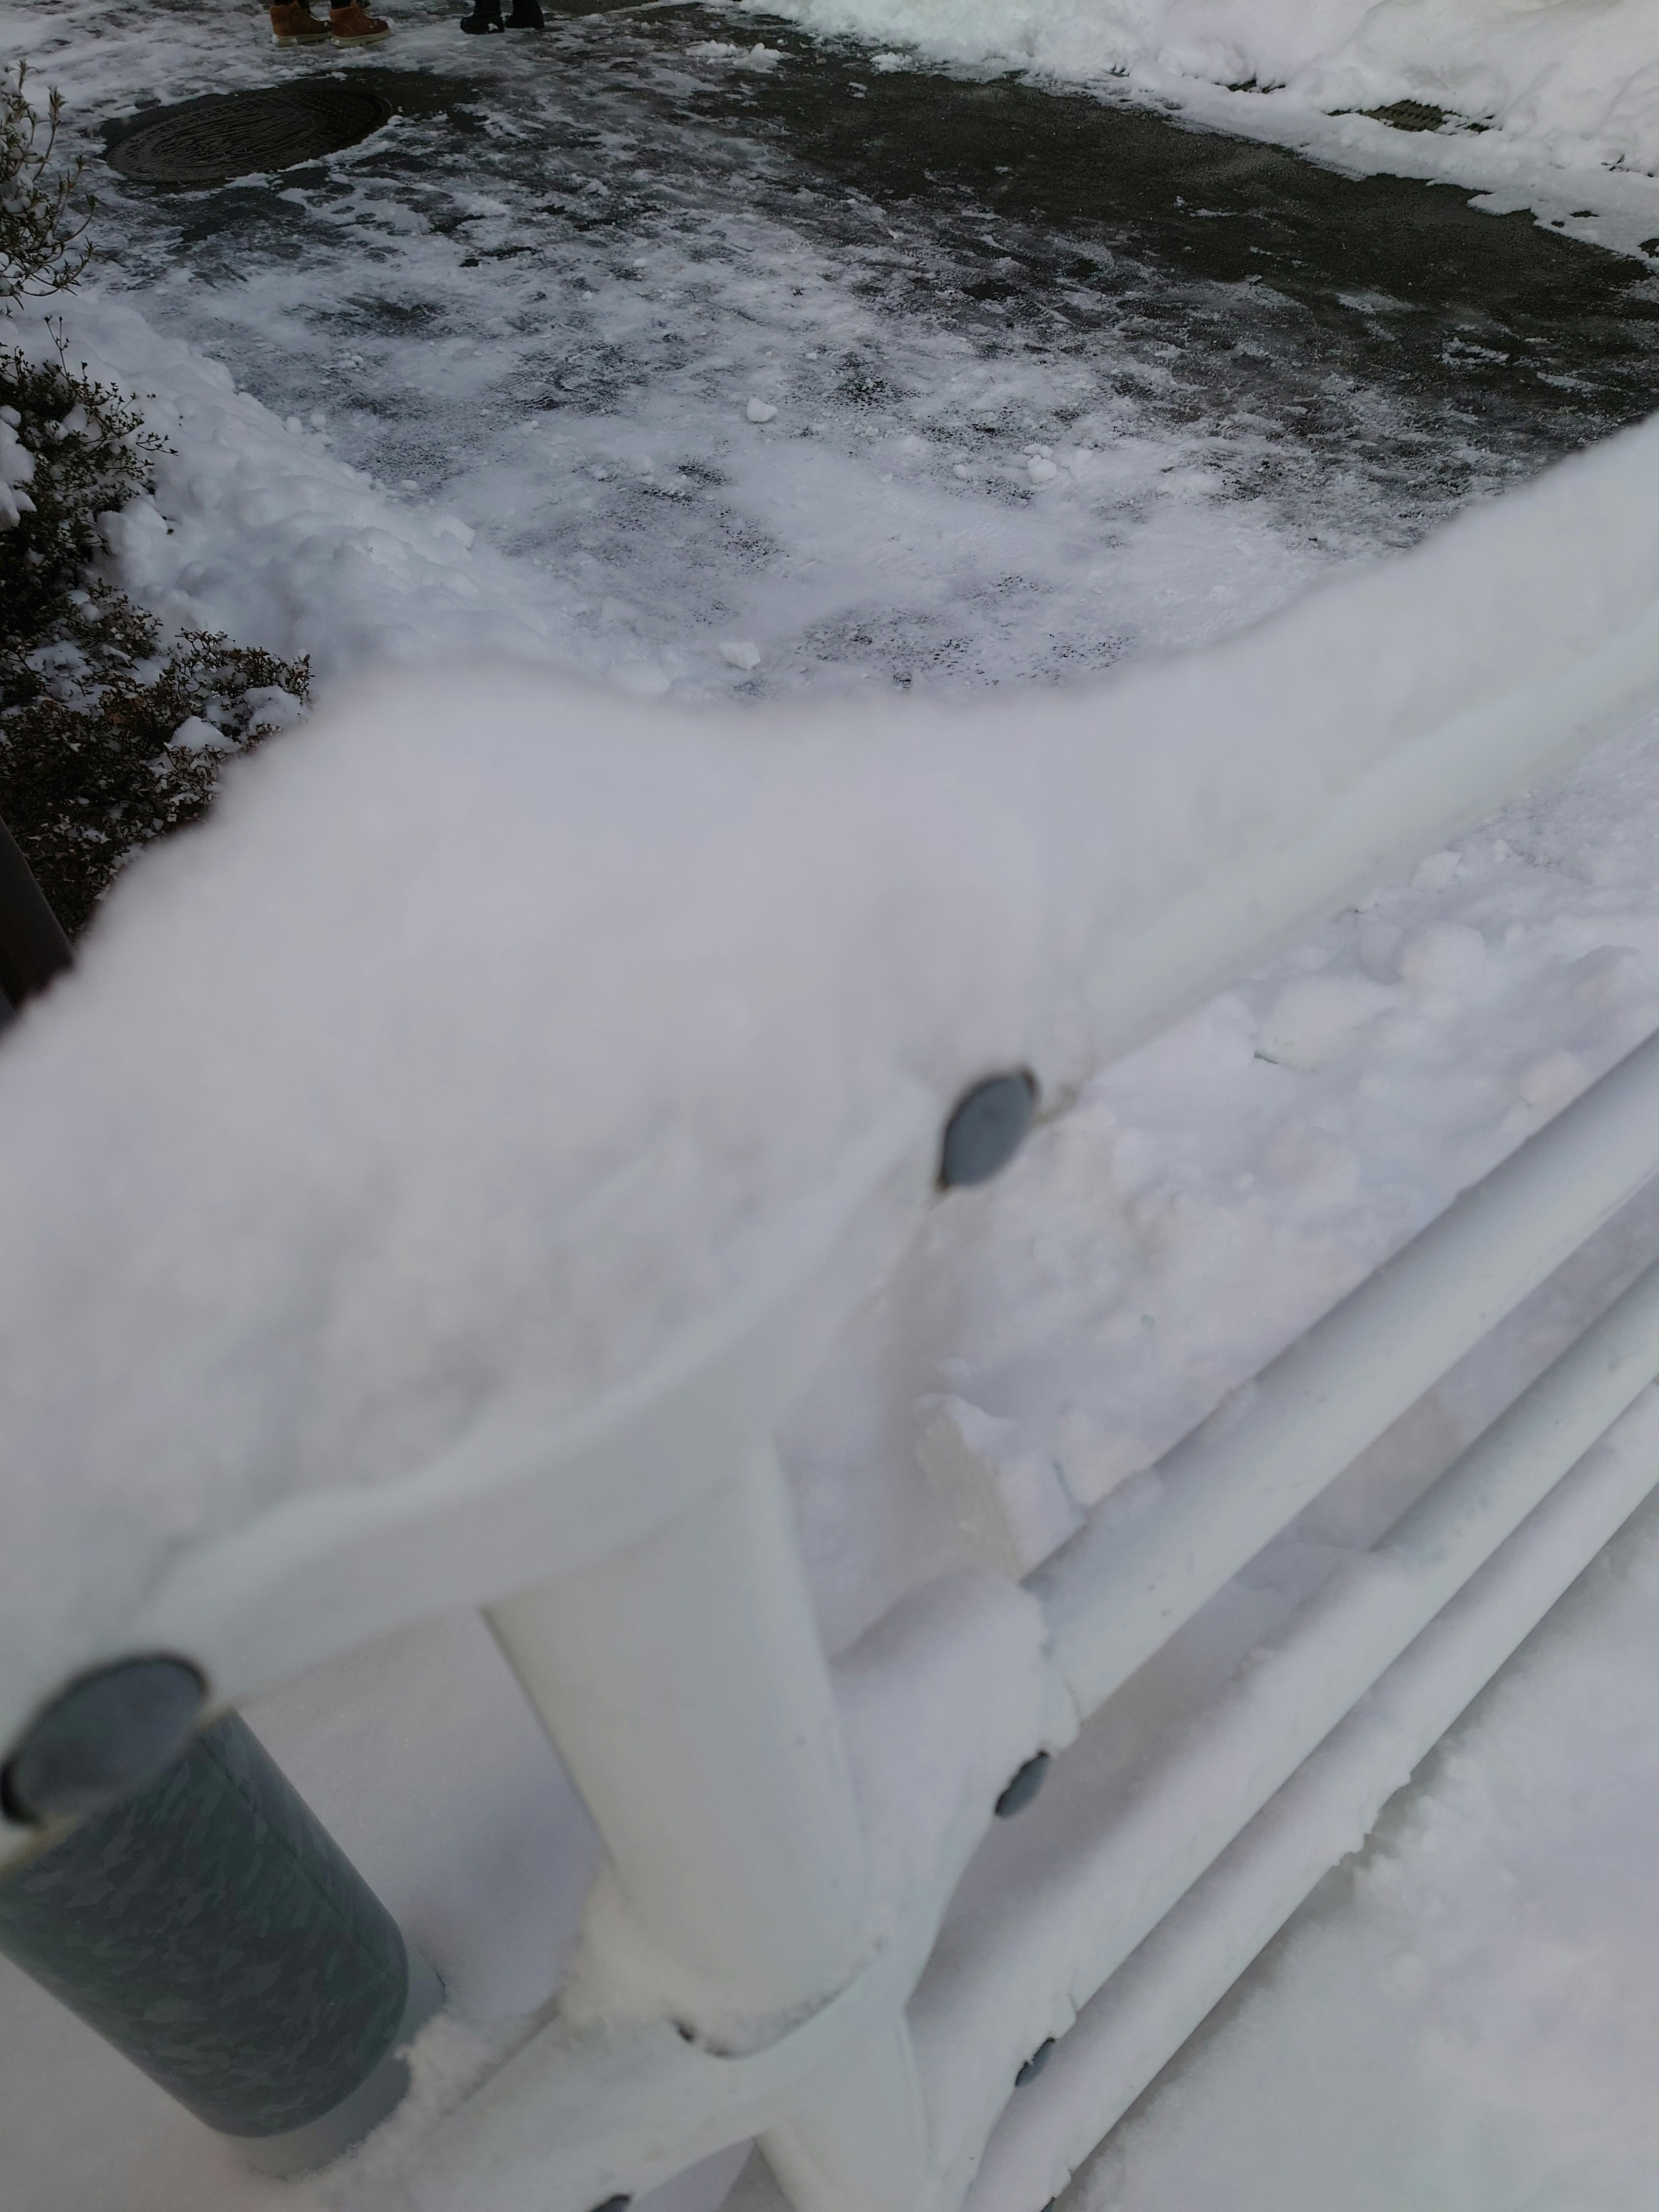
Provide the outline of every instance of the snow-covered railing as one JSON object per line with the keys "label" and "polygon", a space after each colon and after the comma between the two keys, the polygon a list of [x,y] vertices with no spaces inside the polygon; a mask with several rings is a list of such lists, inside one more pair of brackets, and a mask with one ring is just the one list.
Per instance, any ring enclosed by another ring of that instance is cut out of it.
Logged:
{"label": "snow-covered railing", "polygon": [[[1315,916],[1489,809],[1659,691],[1659,434],[1644,429],[1224,647],[1081,691],[963,709],[770,710],[716,723],[500,671],[368,691],[248,768],[208,829],[133,875],[74,976],[27,1012],[0,1056],[0,1309],[9,1529],[0,1562],[0,1740],[15,1741],[63,1683],[134,1654],[177,1654],[206,1678],[215,1712],[378,1633],[459,1604],[482,1607],[598,1824],[608,1856],[562,1999],[469,2093],[407,2134],[399,2186],[425,2212],[592,2212],[753,2135],[800,2212],[1036,2212],[1659,1477],[1659,1273],[1644,1275],[1102,1812],[1066,1808],[1064,1753],[1085,1722],[1254,1554],[1659,1170],[1659,1040],[1639,1048],[1270,1366],[1237,1404],[1167,1455],[1137,1516],[1102,1512],[1025,1582],[969,1573],[917,1589],[831,1667],[820,1645],[773,1436],[826,1346],[957,1185],[991,1168],[1031,1092],[1058,1115],[1077,1083]],[[938,1943],[945,1910],[997,1819],[1028,1804],[1054,1761],[1040,1808],[988,1846],[992,1902]],[[957,1504],[982,1535],[1003,1505],[968,1468]],[[8,1855],[39,1849],[36,1831],[6,1820]]]}

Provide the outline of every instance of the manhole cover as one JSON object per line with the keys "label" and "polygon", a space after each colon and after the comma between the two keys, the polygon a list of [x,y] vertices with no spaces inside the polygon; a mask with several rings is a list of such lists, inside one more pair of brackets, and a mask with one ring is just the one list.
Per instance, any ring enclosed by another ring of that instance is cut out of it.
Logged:
{"label": "manhole cover", "polygon": [[393,110],[379,94],[348,82],[320,79],[252,91],[212,96],[149,111],[121,132],[106,149],[107,160],[120,173],[137,181],[196,185],[288,167],[356,143],[387,120]]}

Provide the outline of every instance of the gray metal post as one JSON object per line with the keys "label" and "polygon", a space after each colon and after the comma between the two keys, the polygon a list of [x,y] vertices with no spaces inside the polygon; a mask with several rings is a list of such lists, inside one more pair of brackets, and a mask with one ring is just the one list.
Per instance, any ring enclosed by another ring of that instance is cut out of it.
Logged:
{"label": "gray metal post", "polygon": [[[236,2139],[249,2163],[276,2174],[321,2166],[363,2137],[397,2106],[410,2083],[400,2051],[442,2002],[438,1979],[244,1723],[232,1715],[191,1737],[204,1689],[197,1670],[180,1660],[155,1656],[118,1663],[73,1684],[40,1715],[0,1771],[0,1798],[9,1818],[41,1826],[40,1846],[0,1875],[0,1949],[211,2128]],[[70,945],[4,823],[0,829],[0,1023],[71,963]]]}
{"label": "gray metal post", "polygon": [[[235,2139],[250,2162],[273,2173],[307,2171],[342,2153],[392,2112],[409,2084],[400,2050],[441,2001],[436,1978],[243,1723],[232,1715],[210,1726],[137,1792],[55,1832],[0,1879],[0,1949],[210,2126]],[[27,1739],[6,1771],[15,1810],[19,1772],[27,1778],[32,1747]]]}
{"label": "gray metal post", "polygon": [[12,1010],[46,988],[55,975],[71,963],[70,945],[9,831],[0,822],[0,991]]}

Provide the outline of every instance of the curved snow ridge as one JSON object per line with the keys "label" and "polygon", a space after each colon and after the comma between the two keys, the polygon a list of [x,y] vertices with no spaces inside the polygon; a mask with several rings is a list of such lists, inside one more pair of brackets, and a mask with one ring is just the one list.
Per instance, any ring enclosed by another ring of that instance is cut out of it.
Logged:
{"label": "curved snow ridge", "polygon": [[1439,0],[1431,7],[1421,0],[765,0],[769,12],[787,12],[819,29],[909,43],[928,58],[970,64],[997,63],[1085,82],[1126,74],[1143,88],[1179,96],[1183,83],[1265,94],[1279,113],[1359,114],[1407,100],[1435,106],[1560,166],[1659,170],[1659,37],[1650,0]]}
{"label": "curved snow ridge", "polygon": [[374,480],[330,454],[324,436],[237,389],[226,368],[185,343],[161,335],[125,301],[89,292],[68,313],[67,352],[95,378],[135,397],[167,449],[155,457],[154,492],[104,520],[112,580],[168,624],[217,630],[289,657],[309,653],[320,676],[375,662],[428,660],[458,651],[572,664],[555,581],[477,544],[467,524],[420,504],[401,502]]}

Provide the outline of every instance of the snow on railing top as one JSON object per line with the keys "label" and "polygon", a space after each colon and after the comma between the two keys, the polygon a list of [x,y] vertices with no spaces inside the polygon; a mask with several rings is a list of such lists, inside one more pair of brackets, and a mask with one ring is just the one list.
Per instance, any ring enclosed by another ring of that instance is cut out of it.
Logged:
{"label": "snow on railing top", "polygon": [[[0,1738],[73,1668],[131,1644],[158,1577],[201,1545],[309,1498],[344,1516],[426,1478],[469,1481],[621,1390],[702,1322],[782,1282],[789,1241],[830,1246],[837,1187],[898,1231],[925,1202],[940,1114],[979,1075],[1028,1064],[1049,1100],[1263,951],[1296,922],[1515,791],[1659,682],[1659,427],[1634,431],[1224,645],[1066,692],[1003,696],[972,708],[900,701],[680,714],[516,670],[483,668],[362,689],[240,770],[211,822],[134,868],[70,975],[27,1014],[0,1054],[0,1361],[7,1514],[0,1563]],[[434,1601],[417,1576],[383,1593],[379,1621]]]}

